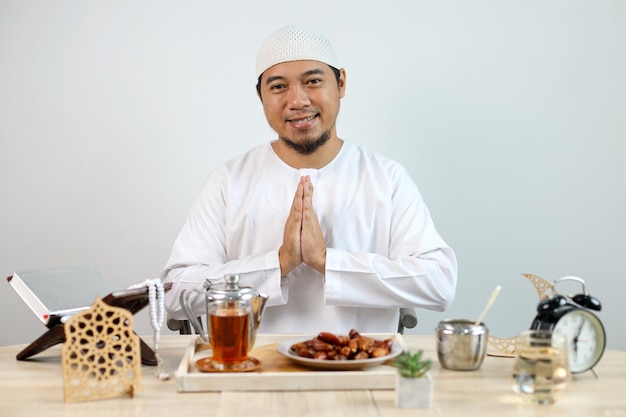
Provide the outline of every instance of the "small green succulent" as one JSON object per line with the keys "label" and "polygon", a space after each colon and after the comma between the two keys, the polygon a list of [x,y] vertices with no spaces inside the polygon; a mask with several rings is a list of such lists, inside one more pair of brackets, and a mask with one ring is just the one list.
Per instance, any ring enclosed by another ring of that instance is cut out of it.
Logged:
{"label": "small green succulent", "polygon": [[397,369],[401,376],[411,378],[420,378],[424,376],[431,367],[433,363],[431,359],[422,360],[423,350],[420,350],[412,354],[410,351],[405,351],[395,358],[392,365]]}

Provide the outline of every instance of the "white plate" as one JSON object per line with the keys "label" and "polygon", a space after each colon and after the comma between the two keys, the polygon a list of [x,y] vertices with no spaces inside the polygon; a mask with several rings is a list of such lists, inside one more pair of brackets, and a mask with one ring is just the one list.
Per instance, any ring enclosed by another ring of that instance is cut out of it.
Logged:
{"label": "white plate", "polygon": [[[387,355],[382,357],[354,360],[343,360],[339,361],[329,360],[323,360],[301,357],[291,350],[291,346],[297,343],[312,339],[317,335],[305,336],[280,342],[277,346],[277,351],[283,355],[298,363],[314,369],[331,370],[358,370],[377,365],[379,365],[396,357],[404,350],[395,338],[392,345],[391,352]],[[375,339],[384,340],[387,338],[377,338]]]}

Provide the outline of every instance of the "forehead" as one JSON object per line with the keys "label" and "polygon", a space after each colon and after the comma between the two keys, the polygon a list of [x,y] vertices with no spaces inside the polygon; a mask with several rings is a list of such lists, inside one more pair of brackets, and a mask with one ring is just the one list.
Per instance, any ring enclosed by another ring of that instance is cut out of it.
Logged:
{"label": "forehead", "polygon": [[270,81],[277,78],[299,78],[311,74],[316,74],[323,75],[332,74],[332,69],[326,64],[318,61],[306,60],[301,61],[293,61],[277,64],[267,69],[263,74],[263,78],[264,82]]}

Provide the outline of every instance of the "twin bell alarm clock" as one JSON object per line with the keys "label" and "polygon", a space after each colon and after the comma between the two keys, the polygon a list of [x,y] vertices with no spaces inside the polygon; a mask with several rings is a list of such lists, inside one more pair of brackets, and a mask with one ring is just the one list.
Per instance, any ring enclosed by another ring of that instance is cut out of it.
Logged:
{"label": "twin bell alarm clock", "polygon": [[[606,348],[606,334],[603,324],[596,314],[602,309],[599,300],[589,295],[585,290],[585,283],[582,278],[571,276],[567,276],[554,281],[552,287],[553,295],[539,302],[537,309],[537,314],[531,326],[532,330],[549,330],[556,334],[563,334],[568,341],[570,369],[572,373],[581,373],[589,370],[593,371],[593,367],[599,362]],[[568,296],[560,294],[556,291],[556,285],[564,281],[576,281],[582,285],[582,293]]]}

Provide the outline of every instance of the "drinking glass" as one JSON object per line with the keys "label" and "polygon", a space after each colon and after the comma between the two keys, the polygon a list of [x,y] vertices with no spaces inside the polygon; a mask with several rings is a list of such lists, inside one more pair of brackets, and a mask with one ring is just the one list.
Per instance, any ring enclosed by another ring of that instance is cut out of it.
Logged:
{"label": "drinking glass", "polygon": [[513,390],[521,396],[525,401],[540,404],[551,404],[564,392],[570,377],[566,336],[546,330],[527,330],[520,335],[516,347],[516,358],[512,373],[513,385]]}

